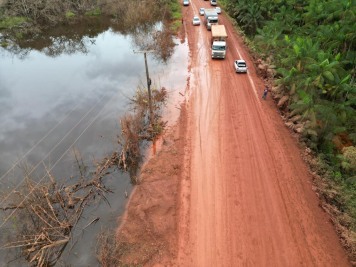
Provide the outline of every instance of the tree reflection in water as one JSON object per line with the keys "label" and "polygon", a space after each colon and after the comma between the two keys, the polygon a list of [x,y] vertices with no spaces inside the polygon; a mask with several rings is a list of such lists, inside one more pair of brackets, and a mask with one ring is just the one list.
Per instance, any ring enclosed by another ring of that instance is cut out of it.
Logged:
{"label": "tree reflection in water", "polygon": [[100,33],[110,30],[119,34],[132,37],[133,43],[133,49],[144,50],[154,50],[155,57],[160,60],[166,61],[172,55],[174,48],[173,36],[168,24],[160,21],[147,21],[143,24],[138,24],[127,26],[127,23],[121,22],[105,17],[99,18],[87,18],[73,25],[62,25],[44,32],[35,36],[28,36],[28,39],[18,40],[8,35],[0,37],[7,44],[3,49],[20,58],[26,58],[30,51],[35,50],[51,57],[56,57],[63,54],[88,53],[88,47],[96,43],[96,39]]}

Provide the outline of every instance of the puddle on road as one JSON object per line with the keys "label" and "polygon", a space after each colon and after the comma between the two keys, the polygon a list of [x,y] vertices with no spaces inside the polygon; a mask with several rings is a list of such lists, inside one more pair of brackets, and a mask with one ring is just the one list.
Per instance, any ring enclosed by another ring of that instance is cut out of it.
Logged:
{"label": "puddle on road", "polygon": [[[120,130],[119,119],[128,109],[128,98],[133,95],[138,84],[145,84],[145,71],[143,54],[134,53],[133,38],[129,35],[122,35],[109,28],[94,36],[86,35],[79,39],[79,44],[71,44],[68,49],[62,49],[66,45],[64,41],[57,43],[61,48],[55,53],[53,47],[48,48],[39,43],[34,46],[39,49],[17,49],[16,54],[0,47],[0,194],[6,197],[10,191],[22,186],[23,166],[30,166],[31,175],[39,181],[43,176],[45,164],[57,179],[66,180],[77,172],[73,151],[73,147],[78,150],[88,165],[116,149],[116,137]],[[123,211],[126,203],[125,192],[131,190],[130,180],[127,174],[116,172],[108,177],[106,185],[116,193],[108,195],[110,206],[103,202],[93,206],[86,211],[80,225],[80,229],[99,216],[99,221],[87,228],[74,233],[78,241],[69,244],[61,260],[65,264],[75,266],[97,266],[95,255],[96,235],[100,230],[117,225],[117,218]],[[165,87],[169,93],[167,114],[163,117],[173,123],[178,117],[178,100],[184,100],[178,92],[184,93],[186,82],[188,58],[188,49],[186,44],[181,44],[179,40],[175,40],[174,52],[165,64],[152,55],[148,56],[149,72],[154,84]],[[0,252],[0,258],[9,260],[9,257]],[[6,231],[6,223],[0,231]],[[15,262],[7,266],[19,266]],[[1,225],[5,218],[0,218]],[[6,202],[0,201],[0,206]],[[81,47],[77,51],[74,47]]]}

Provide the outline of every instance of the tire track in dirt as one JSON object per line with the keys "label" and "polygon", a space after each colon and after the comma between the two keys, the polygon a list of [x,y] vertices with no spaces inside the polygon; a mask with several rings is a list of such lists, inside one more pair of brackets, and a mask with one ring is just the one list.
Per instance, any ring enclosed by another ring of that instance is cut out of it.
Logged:
{"label": "tire track in dirt", "polygon": [[[228,42],[229,49],[225,60],[211,60],[209,54],[209,34],[203,25],[197,27],[187,24],[187,28],[191,57],[191,76],[190,91],[191,95],[188,106],[188,135],[190,139],[189,150],[189,180],[180,195],[190,195],[182,201],[186,201],[181,214],[185,215],[181,219],[178,266],[348,266],[347,258],[327,217],[318,206],[318,201],[311,187],[311,178],[305,165],[300,156],[300,152],[296,142],[291,136],[270,101],[262,101],[259,96],[263,83],[257,76],[250,58],[227,18],[222,19],[229,32]],[[240,53],[250,67],[248,75],[234,73],[232,65],[234,59],[239,58]],[[196,11],[200,6],[209,7],[208,2],[194,0],[190,2],[194,7],[185,12],[185,21],[190,21]]]}

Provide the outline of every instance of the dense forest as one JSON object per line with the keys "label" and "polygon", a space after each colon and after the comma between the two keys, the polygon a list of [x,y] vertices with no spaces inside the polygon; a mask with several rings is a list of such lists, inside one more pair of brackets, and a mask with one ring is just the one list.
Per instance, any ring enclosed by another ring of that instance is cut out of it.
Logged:
{"label": "dense forest", "polygon": [[285,105],[279,105],[289,119],[295,123],[302,125],[301,138],[314,153],[318,161],[323,176],[328,178],[329,186],[333,188],[333,200],[340,211],[348,213],[353,219],[343,223],[350,229],[356,230],[356,100],[355,72],[356,68],[356,5],[350,0],[227,0],[223,2],[230,16],[234,18],[241,29],[249,40],[251,49],[275,68],[273,92],[277,101],[283,98]]}

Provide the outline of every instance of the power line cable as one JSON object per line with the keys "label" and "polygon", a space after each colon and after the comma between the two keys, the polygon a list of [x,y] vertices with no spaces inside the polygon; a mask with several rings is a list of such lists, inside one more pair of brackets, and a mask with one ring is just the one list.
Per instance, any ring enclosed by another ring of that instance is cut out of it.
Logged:
{"label": "power line cable", "polygon": [[[104,97],[106,95],[102,96],[94,106],[78,121],[76,125],[72,127],[70,131],[68,131],[64,137],[49,151],[41,161],[37,163],[27,175],[29,175],[46,159],[53,151],[55,149],[60,145],[74,129],[84,120],[101,101]],[[24,181],[25,179],[24,177],[7,196],[1,200],[0,205],[4,203],[13,193]]]}
{"label": "power line cable", "polygon": [[[113,96],[103,107],[100,111],[92,120],[89,124],[76,139],[62,155],[48,171],[49,172],[54,168],[63,157],[79,139],[86,131],[95,121],[101,114],[104,109],[109,103],[113,98]],[[5,225],[8,220],[12,217],[19,208],[31,194],[40,184],[47,176],[48,175],[44,175],[36,184],[30,191],[17,206],[6,218],[0,226],[0,229]]]}
{"label": "power line cable", "polygon": [[66,120],[69,116],[81,103],[78,103],[73,109],[68,112],[66,116],[61,120],[53,127],[38,141],[24,154],[13,164],[11,168],[7,171],[0,177],[0,181],[5,178],[7,174],[17,166],[29,153],[31,153],[34,148],[35,148],[46,138],[61,124],[62,124],[64,120]]}

